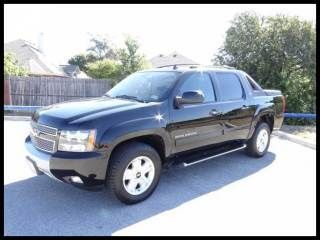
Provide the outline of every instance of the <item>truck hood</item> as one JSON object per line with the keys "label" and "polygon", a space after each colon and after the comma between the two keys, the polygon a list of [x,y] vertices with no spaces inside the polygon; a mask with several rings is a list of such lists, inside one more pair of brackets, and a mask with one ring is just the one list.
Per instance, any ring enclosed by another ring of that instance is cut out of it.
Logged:
{"label": "truck hood", "polygon": [[147,103],[142,103],[131,100],[119,99],[114,99],[106,97],[98,97],[100,98],[87,99],[71,101],[55,104],[42,108],[35,112],[32,117],[33,121],[35,121],[43,124],[54,125],[64,125],[69,124],[82,118],[95,114],[95,115],[103,112],[103,115],[108,115],[112,113],[125,111],[131,109],[141,107]]}

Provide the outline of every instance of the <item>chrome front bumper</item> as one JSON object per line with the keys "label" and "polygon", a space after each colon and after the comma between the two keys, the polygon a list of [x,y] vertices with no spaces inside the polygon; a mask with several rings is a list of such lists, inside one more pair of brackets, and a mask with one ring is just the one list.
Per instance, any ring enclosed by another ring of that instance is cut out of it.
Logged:
{"label": "chrome front bumper", "polygon": [[51,156],[49,154],[42,152],[34,147],[31,142],[27,142],[25,143],[26,153],[26,161],[31,164],[31,167],[37,175],[42,175],[43,173],[54,179],[59,181],[62,182],[62,181],[55,177],[50,171],[50,160]]}
{"label": "chrome front bumper", "polygon": [[[106,167],[108,162],[105,159],[106,155],[105,152],[85,152],[81,153],[69,152],[57,152],[53,154],[42,151],[33,146],[30,136],[28,136],[25,141],[26,160],[35,172],[38,175],[45,174],[54,179],[66,183],[71,184],[77,187],[83,188],[88,190],[100,188],[103,189],[105,182]],[[71,177],[79,177],[83,183],[79,183],[72,181]]]}

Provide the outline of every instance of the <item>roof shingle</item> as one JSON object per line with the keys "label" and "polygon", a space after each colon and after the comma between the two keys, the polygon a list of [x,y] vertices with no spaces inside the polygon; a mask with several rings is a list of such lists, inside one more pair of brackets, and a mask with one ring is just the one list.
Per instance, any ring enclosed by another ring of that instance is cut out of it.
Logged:
{"label": "roof shingle", "polygon": [[13,53],[15,56],[19,64],[26,68],[31,74],[38,75],[43,75],[66,76],[65,73],[48,60],[46,56],[37,48],[31,43],[21,39],[17,39],[19,40],[12,41],[4,44],[4,53]]}

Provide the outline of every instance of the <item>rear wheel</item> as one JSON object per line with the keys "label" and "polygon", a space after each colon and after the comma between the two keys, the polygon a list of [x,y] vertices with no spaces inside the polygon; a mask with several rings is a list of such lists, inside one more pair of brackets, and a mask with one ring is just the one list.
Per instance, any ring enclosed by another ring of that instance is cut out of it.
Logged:
{"label": "rear wheel", "polygon": [[270,129],[268,124],[264,122],[263,122],[259,124],[255,130],[255,131],[251,138],[248,140],[246,149],[249,156],[258,157],[262,157],[268,150],[268,149],[270,142]]}
{"label": "rear wheel", "polygon": [[127,204],[133,204],[142,201],[151,195],[158,183],[161,171],[161,161],[159,156],[155,149],[145,143],[133,142],[120,146],[113,155],[110,163],[107,182],[118,199]]}

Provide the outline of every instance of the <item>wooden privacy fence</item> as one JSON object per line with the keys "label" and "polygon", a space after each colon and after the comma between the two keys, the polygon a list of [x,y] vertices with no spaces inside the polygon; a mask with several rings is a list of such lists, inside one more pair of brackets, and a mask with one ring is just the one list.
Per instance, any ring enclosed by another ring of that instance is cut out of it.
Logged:
{"label": "wooden privacy fence", "polygon": [[10,76],[9,79],[10,88],[11,105],[30,106],[45,106],[64,101],[80,98],[100,97],[110,89],[110,81],[106,79],[71,78],[38,76],[26,77],[22,77]]}

